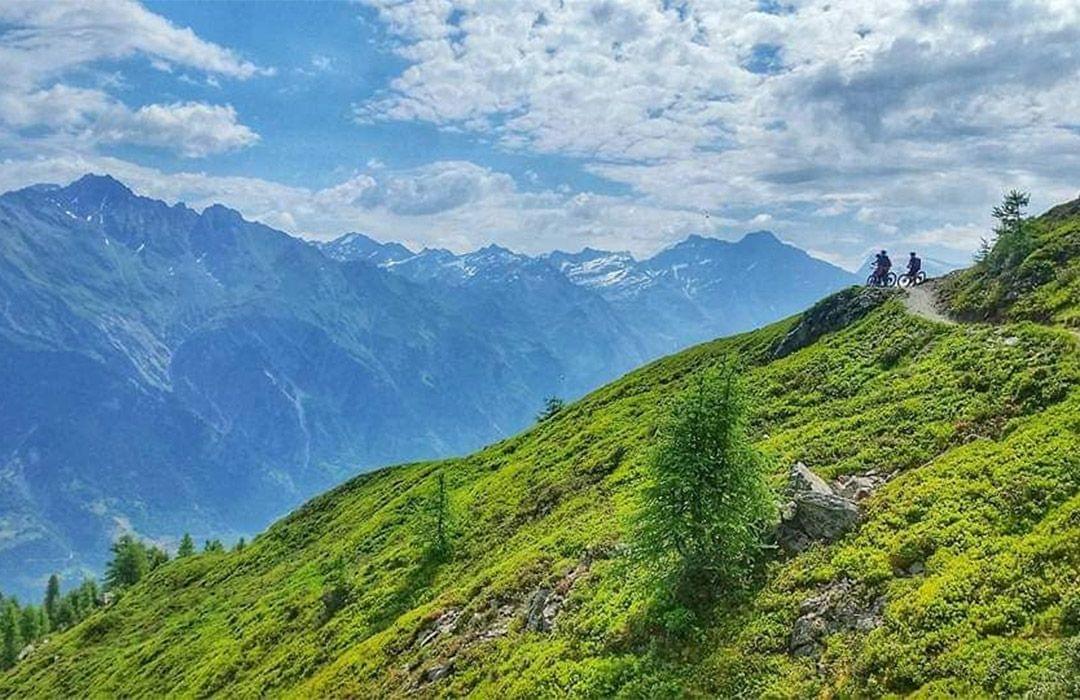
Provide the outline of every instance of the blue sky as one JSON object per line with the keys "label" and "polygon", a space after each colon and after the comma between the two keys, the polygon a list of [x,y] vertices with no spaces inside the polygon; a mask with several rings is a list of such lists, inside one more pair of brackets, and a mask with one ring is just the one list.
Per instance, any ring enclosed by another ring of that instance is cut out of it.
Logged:
{"label": "blue sky", "polygon": [[326,238],[356,229],[386,240],[464,250],[495,242],[527,253],[592,246],[648,254],[693,232],[730,238],[765,228],[821,256],[853,268],[874,247],[916,248],[933,257],[964,262],[987,231],[991,204],[1009,187],[1030,189],[1035,209],[1076,195],[1080,178],[1080,52],[1080,7],[1066,0],[819,2],[682,2],[636,0],[560,3],[553,0],[318,3],[12,2],[0,7],[0,188],[71,179],[86,171],[110,172],[142,193],[200,207],[219,201],[299,236]]}

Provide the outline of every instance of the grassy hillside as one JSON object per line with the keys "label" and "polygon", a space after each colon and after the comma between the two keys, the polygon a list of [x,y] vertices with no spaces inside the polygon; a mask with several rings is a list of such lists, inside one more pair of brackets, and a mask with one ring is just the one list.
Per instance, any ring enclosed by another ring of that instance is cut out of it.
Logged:
{"label": "grassy hillside", "polygon": [[1006,245],[999,243],[986,259],[973,267],[950,276],[944,289],[949,306],[954,313],[971,319],[1014,320],[1022,319],[1059,323],[1080,329],[1080,199],[1055,207],[1024,225],[1022,236]]}
{"label": "grassy hillside", "polygon": [[[13,697],[271,695],[372,697],[382,695],[565,696],[763,695],[770,697],[1022,694],[1065,697],[1080,654],[1080,359],[1077,338],[1064,328],[1024,321],[999,325],[942,325],[909,315],[899,296],[882,295],[882,302],[859,320],[777,360],[772,351],[799,319],[696,347],[643,368],[577,402],[529,431],[463,459],[401,466],[360,477],[305,505],[240,552],[194,556],[159,568],[110,606],[36,650],[0,681],[0,695]],[[897,474],[866,501],[866,518],[858,531],[831,545],[819,544],[793,559],[773,558],[748,592],[711,610],[683,637],[665,635],[645,603],[651,573],[627,557],[627,530],[640,488],[646,453],[666,402],[705,369],[733,357],[745,364],[756,444],[773,458],[778,488],[788,465],[799,459],[827,478],[868,471]],[[789,640],[806,603],[825,597],[876,623],[829,629],[818,657],[791,654]],[[453,512],[451,557],[442,563],[425,555],[424,524],[439,474],[445,476]],[[1050,319],[1071,322],[1077,312],[1075,295],[1052,311]]]}

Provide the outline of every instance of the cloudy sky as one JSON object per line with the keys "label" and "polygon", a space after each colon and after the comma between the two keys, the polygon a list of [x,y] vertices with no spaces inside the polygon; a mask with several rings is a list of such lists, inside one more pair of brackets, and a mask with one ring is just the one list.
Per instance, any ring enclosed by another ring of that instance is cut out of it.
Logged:
{"label": "cloudy sky", "polygon": [[294,234],[323,239],[356,229],[385,240],[463,250],[495,242],[526,253],[594,246],[648,254],[693,232],[735,239],[746,231],[767,229],[830,260],[855,267],[872,247],[917,248],[936,258],[966,261],[988,227],[988,210],[1008,187],[1029,189],[1036,210],[1080,192],[1080,4],[1074,0],[827,0],[623,1],[517,0],[368,0],[357,3],[28,2],[5,0],[0,5],[0,190],[38,182],[66,182],[87,171],[111,173],[144,194],[201,207],[218,201]]}

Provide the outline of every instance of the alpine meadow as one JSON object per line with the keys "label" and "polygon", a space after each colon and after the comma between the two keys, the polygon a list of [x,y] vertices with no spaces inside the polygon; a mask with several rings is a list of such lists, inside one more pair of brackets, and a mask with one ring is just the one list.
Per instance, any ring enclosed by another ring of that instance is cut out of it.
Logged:
{"label": "alpine meadow", "polygon": [[206,3],[127,0],[14,0],[0,4],[0,662],[0,698],[1029,698],[1080,698],[1080,76],[1080,10],[1071,1],[671,2],[664,0]]}

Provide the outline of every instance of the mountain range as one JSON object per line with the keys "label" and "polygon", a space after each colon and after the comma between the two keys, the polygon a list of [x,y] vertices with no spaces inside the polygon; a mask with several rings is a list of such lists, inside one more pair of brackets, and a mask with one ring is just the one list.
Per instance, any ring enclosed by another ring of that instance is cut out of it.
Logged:
{"label": "mountain range", "polygon": [[629,253],[586,248],[576,253],[557,251],[534,258],[493,245],[460,256],[443,249],[424,249],[415,253],[398,243],[382,243],[356,232],[318,246],[331,257],[344,261],[365,260],[421,284],[457,291],[453,296],[499,293],[514,285],[529,285],[515,291],[531,304],[540,303],[556,288],[578,287],[603,300],[649,358],[666,354],[690,344],[760,326],[802,310],[809,302],[856,281],[860,278],[779,240],[771,231],[749,233],[736,242],[694,235],[640,262]]}
{"label": "mountain range", "polygon": [[172,548],[180,534],[230,538],[259,529],[312,494],[380,464],[458,454],[514,433],[530,423],[546,395],[574,398],[648,360],[697,341],[754,327],[795,312],[822,295],[855,282],[854,276],[761,232],[734,243],[694,236],[646,260],[596,250],[528,257],[493,245],[461,256],[441,249],[418,251],[351,233],[330,243],[308,243],[215,204],[202,211],[138,196],[112,177],[88,175],[67,186],[39,185],[0,196],[0,439],[0,589],[36,596],[44,575],[59,570],[71,579],[101,568],[110,541],[127,531]]}
{"label": "mountain range", "polygon": [[[563,407],[526,430],[465,457],[390,467],[356,477],[299,507],[240,549],[180,556],[111,591],[83,620],[28,643],[0,679],[0,696],[24,698],[111,697],[900,698],[1080,698],[1080,205],[1078,200],[1021,223],[973,267],[913,289],[849,288],[824,298],[804,312],[750,332],[702,344],[647,364]],[[731,566],[730,548],[753,532],[736,574],[714,579],[686,566]],[[779,513],[747,508],[746,475],[752,472]],[[739,370],[721,383],[716,367],[735,361]],[[685,486],[689,482],[712,494],[706,503]]]}

